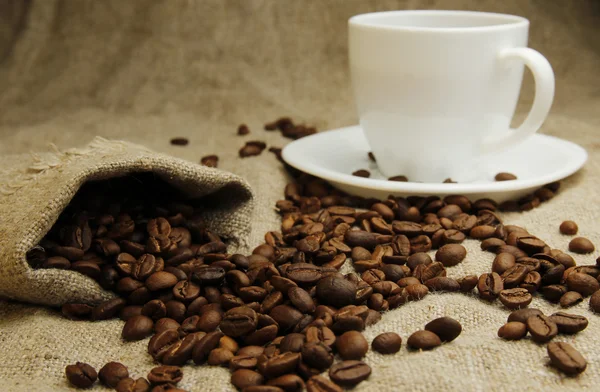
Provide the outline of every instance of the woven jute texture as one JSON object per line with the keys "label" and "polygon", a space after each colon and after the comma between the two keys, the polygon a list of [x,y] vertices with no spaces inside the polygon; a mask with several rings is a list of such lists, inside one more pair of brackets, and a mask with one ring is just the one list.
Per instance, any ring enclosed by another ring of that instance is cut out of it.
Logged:
{"label": "woven jute texture", "polygon": [[97,138],[86,147],[48,153],[42,155],[32,154],[29,158],[13,157],[8,159],[23,161],[32,160],[29,166],[5,169],[0,176],[1,191],[0,202],[0,215],[2,219],[0,230],[0,295],[23,301],[57,306],[69,302],[97,303],[112,296],[90,279],[76,272],[51,269],[31,269],[26,259],[26,252],[36,244],[46,234],[80,187],[86,181],[103,180],[143,172],[151,172],[178,190],[189,200],[210,196],[210,208],[203,208],[203,215],[209,228],[225,239],[230,239],[232,251],[245,251],[249,248],[246,239],[250,230],[250,218],[252,211],[252,192],[246,182],[236,175],[157,153],[131,143]]}
{"label": "woven jute texture", "polygon": [[[213,152],[220,156],[219,167],[246,179],[256,194],[251,233],[245,239],[251,247],[261,244],[265,231],[278,229],[280,223],[274,207],[288,178],[271,153],[241,160],[236,151],[248,140],[263,140],[270,146],[282,146],[286,141],[275,132],[262,131],[262,124],[284,114],[322,130],[357,124],[347,65],[347,18],[359,13],[395,9],[463,9],[519,14],[531,20],[529,45],[547,56],[556,74],[556,101],[541,132],[577,142],[588,150],[591,158],[584,169],[564,182],[557,197],[531,212],[502,214],[505,223],[522,225],[557,249],[566,250],[569,238],[558,233],[560,221],[573,218],[579,225],[581,234],[600,246],[600,145],[598,141],[600,96],[599,1],[487,0],[159,0],[148,1],[92,0],[1,1],[0,62],[0,170],[16,167],[25,170],[35,163],[27,154],[18,159],[7,155],[35,152],[40,156],[56,154],[46,146],[52,141],[62,152],[88,144],[95,136],[130,141],[193,163]],[[366,358],[374,372],[355,391],[564,391],[598,390],[600,383],[600,317],[588,311],[587,300],[568,311],[589,317],[590,327],[575,336],[558,336],[555,341],[569,341],[589,360],[588,369],[579,377],[569,378],[549,367],[546,347],[529,341],[505,342],[495,335],[509,313],[498,304],[486,303],[471,295],[436,294],[386,313],[382,321],[364,332],[369,341],[382,331],[397,331],[405,340],[428,321],[444,314],[460,320],[464,331],[457,340],[429,352],[409,352],[404,348],[394,356],[383,356],[370,352]],[[127,344],[119,338],[123,322],[116,320],[92,323],[64,320],[54,309],[8,301],[0,302],[0,391],[69,391],[64,375],[64,365],[80,360],[98,368],[108,361],[123,361],[135,376],[145,376],[154,364],[146,351],[147,340]],[[185,366],[182,387],[194,391],[232,391],[226,368]],[[477,241],[465,241],[469,254],[461,265],[447,269],[450,276],[489,271],[493,256],[480,251]],[[530,106],[533,88],[530,76],[526,75],[517,122]],[[24,229],[0,215],[2,235]],[[551,314],[560,308],[537,297],[531,305]],[[183,135],[191,140],[187,147],[169,146],[169,138]],[[575,257],[578,264],[594,264],[598,253]],[[244,121],[252,131],[245,137],[236,136],[235,129]],[[39,204],[48,205],[52,199],[39,197]]]}

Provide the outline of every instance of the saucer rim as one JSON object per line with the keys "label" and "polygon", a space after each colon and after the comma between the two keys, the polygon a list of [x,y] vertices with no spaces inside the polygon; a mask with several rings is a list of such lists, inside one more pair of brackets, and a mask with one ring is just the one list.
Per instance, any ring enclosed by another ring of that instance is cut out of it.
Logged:
{"label": "saucer rim", "polygon": [[282,157],[286,163],[297,169],[328,181],[357,186],[381,191],[398,192],[442,194],[461,193],[465,194],[480,193],[507,192],[538,187],[554,182],[572,175],[583,167],[588,159],[588,153],[584,148],[573,142],[553,136],[537,133],[530,137],[534,139],[546,140],[556,144],[561,144],[573,151],[570,155],[575,158],[568,162],[566,166],[547,175],[530,179],[506,181],[502,182],[472,183],[433,183],[397,182],[386,180],[357,177],[320,166],[312,162],[302,161],[294,158],[294,150],[326,136],[331,137],[332,133],[339,134],[362,131],[360,124],[321,132],[294,141],[286,145],[282,151]]}

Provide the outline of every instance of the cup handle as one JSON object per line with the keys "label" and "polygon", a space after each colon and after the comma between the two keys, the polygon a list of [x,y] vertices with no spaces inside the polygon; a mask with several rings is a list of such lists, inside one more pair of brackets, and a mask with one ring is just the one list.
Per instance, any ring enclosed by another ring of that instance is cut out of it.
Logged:
{"label": "cup handle", "polygon": [[523,61],[531,71],[533,75],[535,83],[535,97],[530,111],[523,123],[517,128],[512,130],[505,136],[489,138],[483,142],[483,152],[488,153],[497,152],[520,142],[536,132],[541,127],[549,112],[554,98],[555,82],[554,74],[551,66],[547,59],[540,53],[530,48],[511,48],[500,51],[499,58],[501,61],[518,59]]}

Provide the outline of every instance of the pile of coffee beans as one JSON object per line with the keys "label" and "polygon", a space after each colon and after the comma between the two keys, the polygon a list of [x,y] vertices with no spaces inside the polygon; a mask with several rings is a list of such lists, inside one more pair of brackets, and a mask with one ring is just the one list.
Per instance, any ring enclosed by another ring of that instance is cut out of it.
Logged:
{"label": "pile of coffee beans", "polygon": [[[549,300],[569,306],[591,295],[590,308],[600,313],[599,266],[577,266],[573,258],[517,226],[504,224],[496,212],[501,206],[489,199],[469,200],[466,196],[389,198],[385,200],[367,199],[343,194],[323,181],[292,169],[294,180],[285,187],[283,199],[275,202],[282,219],[281,230],[265,233],[265,241],[248,255],[227,253],[226,242],[208,229],[201,216],[201,200],[188,201],[163,182],[148,173],[84,185],[44,239],[26,255],[33,268],[67,268],[85,274],[119,296],[96,306],[78,303],[63,305],[62,314],[74,320],[102,320],[118,317],[125,321],[121,336],[126,341],[149,338],[148,352],[156,362],[172,368],[192,363],[227,367],[232,371],[231,382],[236,388],[250,392],[287,390],[335,391],[361,383],[372,371],[362,360],[370,346],[360,331],[382,319],[380,313],[423,298],[430,292],[476,292],[485,301],[499,301],[509,309],[525,308],[538,293]],[[427,350],[456,338],[463,328],[454,320],[441,317],[408,337],[407,347]],[[446,268],[459,264],[469,256],[461,244],[467,237],[481,241],[481,249],[497,254],[489,273],[448,278]],[[512,337],[529,332],[535,340],[553,333],[544,330],[553,324],[540,317],[523,326],[508,323],[501,334]],[[403,339],[391,331],[372,340],[371,349],[387,354],[398,352]],[[531,197],[515,203],[521,210],[530,209],[553,196],[559,184],[548,184]],[[96,376],[88,367],[75,365],[66,376],[77,383],[93,383]],[[128,390],[150,390],[149,381],[128,379]],[[555,362],[572,352],[571,347],[552,348]],[[265,144],[249,141],[247,155],[266,148]],[[342,274],[338,271],[349,262],[357,273]],[[291,133],[291,126],[284,120],[274,128]],[[318,375],[329,369],[329,379]],[[335,364],[336,353],[343,360]],[[433,259],[427,252],[437,250]]]}
{"label": "pile of coffee beans", "polygon": [[573,375],[583,372],[586,368],[587,362],[581,354],[573,347],[567,343],[561,342],[548,342],[559,334],[566,334],[570,335],[578,333],[585,329],[588,325],[588,320],[584,316],[562,312],[555,313],[550,316],[545,316],[540,310],[532,308],[527,308],[515,311],[510,314],[506,324],[501,327],[498,331],[498,336],[503,339],[508,340],[519,340],[525,338],[528,332],[530,334],[533,341],[540,344],[548,343],[547,350],[553,366],[567,374]]}
{"label": "pile of coffee beans", "polygon": [[68,380],[73,386],[80,388],[89,388],[99,379],[100,383],[105,386],[114,389],[118,392],[185,392],[175,385],[184,378],[182,369],[176,366],[166,366],[164,365],[153,368],[149,373],[146,378],[141,377],[137,379],[130,377],[128,368],[124,365],[118,362],[110,362],[104,365],[98,373],[91,365],[85,363],[77,362],[76,364],[66,366],[65,373]]}

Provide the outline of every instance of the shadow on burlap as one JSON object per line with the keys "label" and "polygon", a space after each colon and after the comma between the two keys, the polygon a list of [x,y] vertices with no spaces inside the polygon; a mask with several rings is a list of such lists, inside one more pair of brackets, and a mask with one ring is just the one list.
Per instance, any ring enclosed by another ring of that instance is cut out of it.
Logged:
{"label": "shadow on burlap", "polygon": [[[598,116],[600,75],[599,2],[438,0],[426,1],[375,0],[121,1],[76,1],[40,0],[27,3],[14,0],[0,4],[3,25],[0,29],[0,105],[0,149],[3,165],[23,165],[26,160],[10,158],[6,154],[48,151],[48,141],[62,149],[86,145],[96,135],[135,142],[164,153],[195,162],[204,154],[219,153],[221,167],[248,180],[257,196],[249,244],[258,245],[266,231],[277,229],[280,223],[273,207],[288,179],[272,154],[241,160],[236,151],[247,140],[265,140],[269,145],[282,146],[285,142],[278,134],[263,132],[262,124],[284,114],[325,129],[356,123],[347,69],[346,20],[354,14],[377,10],[415,8],[470,9],[519,14],[531,19],[530,45],[548,57],[557,75],[556,102],[542,132],[578,142],[590,152],[590,160],[583,170],[565,181],[557,197],[532,212],[502,215],[506,223],[522,225],[557,249],[566,250],[569,238],[558,234],[558,226],[563,219],[573,219],[579,224],[580,234],[600,245],[599,168]],[[385,314],[381,322],[365,331],[368,341],[382,331],[396,331],[405,339],[435,316],[448,315],[461,321],[465,332],[455,341],[428,353],[412,353],[403,348],[398,354],[386,357],[370,352],[365,360],[373,367],[373,375],[355,389],[359,391],[434,390],[447,391],[594,390],[600,382],[600,355],[597,350],[600,333],[600,319],[588,311],[587,300],[569,311],[589,317],[591,326],[576,336],[557,336],[556,340],[570,341],[589,360],[588,370],[577,378],[566,377],[547,366],[546,347],[529,341],[505,342],[495,337],[509,312],[497,305],[459,294],[433,295]],[[146,351],[147,340],[128,344],[120,340],[121,320],[94,323],[66,321],[51,309],[3,301],[0,305],[0,339],[2,391],[67,390],[63,366],[80,359],[98,368],[110,360],[123,361],[135,376],[145,376],[153,365]],[[181,386],[192,391],[232,391],[227,369],[187,366]],[[449,276],[488,272],[493,257],[480,251],[477,242],[467,240],[468,258],[460,265],[448,269]],[[527,111],[532,97],[532,82],[527,76],[519,112]],[[558,307],[537,298],[532,305],[548,313],[559,311]],[[170,146],[168,140],[176,135],[190,138],[189,147]],[[245,121],[253,132],[248,137],[235,136],[236,125]],[[586,256],[573,255],[579,264],[594,264],[597,254]]]}

